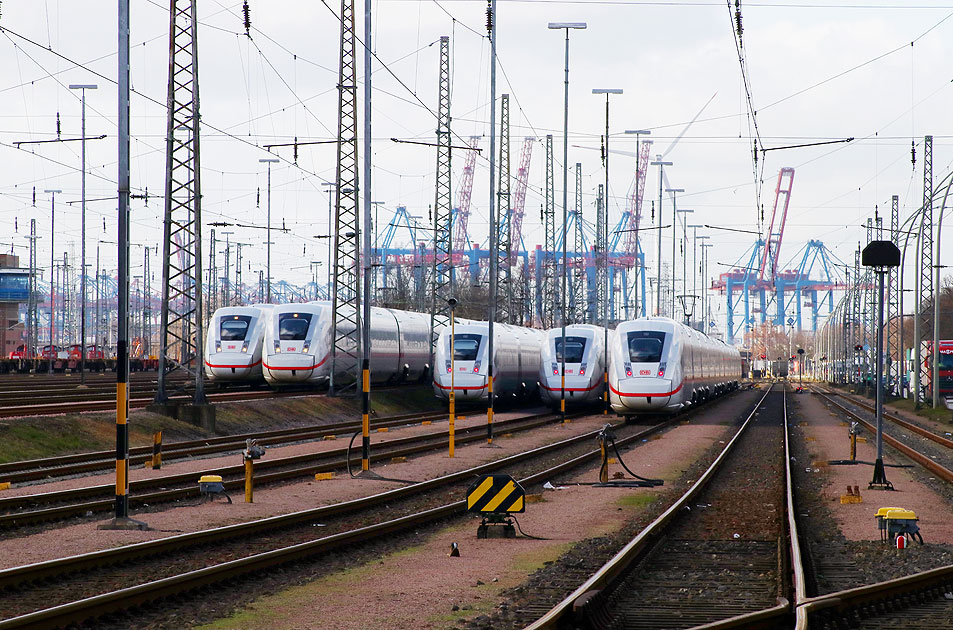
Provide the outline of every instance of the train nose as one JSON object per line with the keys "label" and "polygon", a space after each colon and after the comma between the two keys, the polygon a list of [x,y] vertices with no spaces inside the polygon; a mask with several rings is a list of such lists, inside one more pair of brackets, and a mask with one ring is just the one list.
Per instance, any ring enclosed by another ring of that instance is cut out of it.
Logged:
{"label": "train nose", "polygon": [[269,373],[272,379],[279,381],[295,382],[308,380],[311,376],[315,365],[313,356],[306,354],[275,354],[267,356],[263,363],[265,368]]}
{"label": "train nose", "polygon": [[632,409],[654,409],[666,407],[677,390],[673,391],[673,383],[671,379],[648,378],[631,378],[619,380],[618,389],[614,392],[625,407]]}
{"label": "train nose", "polygon": [[[477,399],[485,397],[487,393],[486,380],[486,376],[482,375],[466,374],[458,374],[454,377],[453,384],[453,388],[455,399]],[[442,398],[448,398],[451,387],[451,380],[449,374],[439,373],[435,376],[434,383],[434,388]]]}

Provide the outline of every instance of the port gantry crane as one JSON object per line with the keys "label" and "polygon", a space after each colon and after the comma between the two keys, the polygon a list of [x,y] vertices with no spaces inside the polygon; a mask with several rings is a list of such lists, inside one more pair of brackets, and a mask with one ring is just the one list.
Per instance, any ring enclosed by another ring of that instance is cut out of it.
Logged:
{"label": "port gantry crane", "polygon": [[[833,291],[845,287],[832,271],[836,266],[833,256],[821,241],[809,240],[788,264],[800,257],[797,268],[781,271],[780,254],[793,185],[795,169],[785,166],[779,172],[772,215],[766,234],[766,239],[758,238],[755,242],[729,270],[721,274],[711,287],[726,295],[727,305],[727,343],[733,343],[740,332],[748,333],[756,322],[763,323],[769,321],[769,313],[774,307],[774,315],[770,321],[777,326],[802,328],[802,305],[811,307],[811,330],[816,332],[819,312],[826,301],[828,314],[833,311]],[[740,292],[744,311],[742,321],[736,321],[737,302],[734,297]],[[811,275],[816,266],[820,268],[822,278],[812,281]],[[751,305],[752,295],[757,304]]]}

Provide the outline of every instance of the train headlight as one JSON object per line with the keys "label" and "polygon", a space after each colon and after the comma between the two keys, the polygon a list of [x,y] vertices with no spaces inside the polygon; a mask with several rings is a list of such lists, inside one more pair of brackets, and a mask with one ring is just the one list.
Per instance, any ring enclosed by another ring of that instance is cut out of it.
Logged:
{"label": "train headlight", "polygon": [[660,363],[658,371],[658,377],[664,377],[666,368],[666,364],[664,363]]}
{"label": "train headlight", "polygon": [[452,371],[452,365],[451,361],[446,361],[446,371],[449,375]]}
{"label": "train headlight", "polygon": [[473,373],[479,373],[480,371],[480,362],[478,361],[474,362]]}
{"label": "train headlight", "polygon": [[275,353],[279,353],[281,352],[280,343],[277,339],[274,342],[274,351]]}
{"label": "train headlight", "polygon": [[247,353],[248,348],[248,344],[246,341],[242,346],[241,352],[243,353]]}
{"label": "train headlight", "polygon": [[215,351],[217,352],[221,352],[221,342],[218,340],[216,340],[215,345]]}
{"label": "train headlight", "polygon": [[306,340],[303,346],[302,351],[304,353],[308,353],[310,348],[310,339]]}

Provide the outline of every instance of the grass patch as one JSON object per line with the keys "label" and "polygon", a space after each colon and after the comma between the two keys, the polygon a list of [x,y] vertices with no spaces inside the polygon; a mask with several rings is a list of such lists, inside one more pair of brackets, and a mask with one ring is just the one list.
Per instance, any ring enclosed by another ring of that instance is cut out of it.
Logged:
{"label": "grass patch", "polygon": [[915,410],[915,404],[913,400],[905,399],[902,399],[890,402],[887,406],[917,414],[922,417],[932,420],[949,424],[953,421],[953,411],[947,408],[941,403],[939,407],[935,408],[928,405],[922,406],[920,410]]}
{"label": "grass patch", "polygon": [[616,502],[617,505],[621,507],[634,508],[643,508],[651,504],[657,497],[657,493],[653,492],[638,492],[620,497]]}

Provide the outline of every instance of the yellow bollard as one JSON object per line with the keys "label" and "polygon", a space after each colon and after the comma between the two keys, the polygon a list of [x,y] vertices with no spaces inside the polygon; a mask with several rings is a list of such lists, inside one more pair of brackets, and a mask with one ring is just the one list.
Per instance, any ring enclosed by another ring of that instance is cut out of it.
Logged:
{"label": "yellow bollard", "polygon": [[245,503],[253,503],[253,460],[249,458],[244,459],[245,477]]}
{"label": "yellow bollard", "polygon": [[162,431],[155,431],[153,437],[153,453],[151,461],[152,470],[157,470],[161,469]]}

